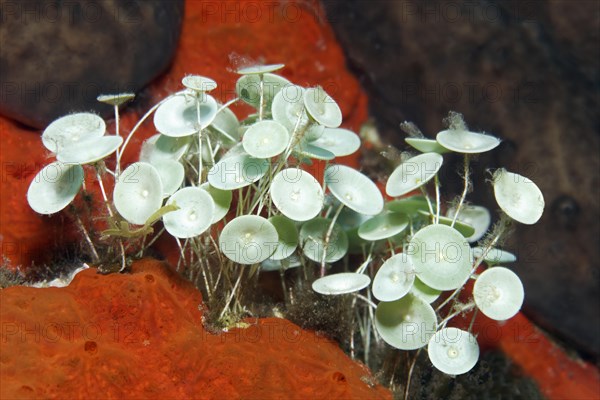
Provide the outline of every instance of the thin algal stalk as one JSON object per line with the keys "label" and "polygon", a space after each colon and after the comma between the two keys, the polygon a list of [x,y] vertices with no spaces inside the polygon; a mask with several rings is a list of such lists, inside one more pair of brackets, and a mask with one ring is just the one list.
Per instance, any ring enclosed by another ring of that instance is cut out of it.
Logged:
{"label": "thin algal stalk", "polygon": [[463,164],[464,172],[463,178],[464,182],[464,188],[462,193],[460,199],[459,203],[452,221],[451,227],[454,227],[455,224],[460,212],[467,194],[469,190],[470,185],[470,181],[469,177],[470,173],[470,162],[469,155],[465,153],[464,158],[464,166]]}

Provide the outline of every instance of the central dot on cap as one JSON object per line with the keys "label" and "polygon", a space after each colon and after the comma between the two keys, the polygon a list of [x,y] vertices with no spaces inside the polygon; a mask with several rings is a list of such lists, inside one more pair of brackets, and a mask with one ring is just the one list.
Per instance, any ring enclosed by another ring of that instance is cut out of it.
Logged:
{"label": "central dot on cap", "polygon": [[143,198],[147,198],[149,194],[149,191],[145,189],[144,189],[141,194]]}
{"label": "central dot on cap", "polygon": [[299,199],[299,190],[293,190],[291,194],[290,195],[291,200],[296,201]]}
{"label": "central dot on cap", "polygon": [[458,357],[459,353],[458,349],[454,346],[450,346],[447,351],[447,353],[448,357],[453,359],[457,357]]}

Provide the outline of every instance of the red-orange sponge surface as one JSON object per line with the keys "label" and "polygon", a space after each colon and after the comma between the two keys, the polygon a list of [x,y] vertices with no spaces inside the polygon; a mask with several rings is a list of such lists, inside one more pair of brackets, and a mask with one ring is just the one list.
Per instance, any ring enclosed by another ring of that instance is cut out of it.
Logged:
{"label": "red-orange sponge surface", "polygon": [[302,329],[286,320],[273,318],[249,320],[250,327],[214,335],[202,329],[201,294],[171,271],[166,265],[154,260],[143,260],[134,264],[132,274],[99,275],[94,268],[79,273],[69,287],[39,289],[24,287],[11,287],[0,292],[0,316],[2,331],[0,342],[0,398],[51,398],[122,399],[126,398],[205,399],[391,399],[391,394],[380,386],[369,387],[370,373],[366,368],[350,360],[335,343],[314,333]]}

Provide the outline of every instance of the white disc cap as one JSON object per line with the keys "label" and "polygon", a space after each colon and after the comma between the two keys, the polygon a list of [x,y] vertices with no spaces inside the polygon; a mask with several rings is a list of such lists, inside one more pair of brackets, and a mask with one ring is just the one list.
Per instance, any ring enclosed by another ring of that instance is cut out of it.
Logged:
{"label": "white disc cap", "polygon": [[479,347],[476,339],[471,333],[454,327],[450,327],[439,330],[430,340],[428,346],[428,355],[434,367],[444,373],[451,375],[458,375],[463,374],[471,370],[476,364],[479,358]]}
{"label": "white disc cap", "polygon": [[346,156],[355,153],[360,147],[360,140],[359,136],[350,130],[339,128],[325,128],[322,135],[317,139],[310,142],[311,144],[329,151],[337,157]]}
{"label": "white disc cap", "polygon": [[453,290],[463,285],[469,277],[472,267],[472,252],[468,242],[457,230],[446,225],[437,224],[424,227],[415,234],[409,244],[406,252],[410,257],[415,268],[417,275],[421,281],[432,288],[439,290]]}
{"label": "white disc cap", "polygon": [[331,165],[325,169],[324,178],[332,194],[342,203],[346,206],[359,213],[366,215],[377,215],[383,210],[384,202],[383,197],[377,186],[368,177],[356,170],[350,167],[342,165]]}
{"label": "white disc cap", "polygon": [[342,113],[339,107],[333,98],[326,93],[320,86],[315,88],[310,88],[305,90],[304,97],[304,104],[309,115],[318,123],[329,128],[335,128],[339,127],[342,121]]}
{"label": "white disc cap", "polygon": [[424,153],[411,158],[405,161],[394,170],[388,179],[386,186],[386,191],[389,196],[396,197],[406,194],[418,188],[426,183],[435,176],[441,167],[444,158],[438,153]]}
{"label": "white disc cap", "polygon": [[453,130],[452,129],[442,131],[437,134],[436,139],[440,145],[447,149],[460,153],[471,154],[481,153],[489,151],[495,148],[500,144],[500,140],[498,138],[491,136],[464,130]]}
{"label": "white disc cap", "polygon": [[326,246],[326,236],[332,220],[325,218],[318,217],[304,223],[301,228],[299,234],[299,242],[304,255],[311,260],[319,263],[322,261],[324,250],[325,252],[325,262],[330,263],[338,261],[347,253],[349,245],[348,238],[346,234],[338,224],[334,224],[328,244]]}
{"label": "white disc cap", "polygon": [[191,141],[191,136],[181,137],[171,137],[159,134],[156,134],[145,141],[142,146],[140,153],[139,161],[142,161],[151,163],[164,160],[179,160],[189,148]]}
{"label": "white disc cap", "polygon": [[367,275],[358,273],[338,273],[322,277],[316,280],[312,283],[312,287],[315,292],[325,295],[337,295],[357,292],[363,289],[369,285],[371,281]]}
{"label": "white disc cap", "polygon": [[197,187],[186,187],[175,192],[167,201],[167,205],[176,204],[179,209],[165,214],[163,217],[163,222],[166,230],[175,237],[180,238],[189,238],[197,236],[205,232],[212,223],[214,208],[214,203],[207,191]]}
{"label": "white disc cap", "polygon": [[101,137],[93,138],[62,148],[57,155],[57,160],[65,163],[74,164],[87,164],[94,163],[107,157],[116,151],[121,146],[123,139],[119,136],[103,136]]}
{"label": "white disc cap", "polygon": [[300,169],[294,168],[289,168],[281,171],[273,178],[270,189],[270,195],[276,207],[287,217],[295,221],[306,221],[315,217],[321,212],[324,202],[324,196],[321,186],[315,178],[309,173]]}
{"label": "white disc cap", "polygon": [[405,139],[405,141],[414,148],[424,153],[434,152],[435,153],[442,154],[446,153],[450,151],[439,144],[436,140],[424,138],[414,138],[410,137]]}
{"label": "white disc cap", "polygon": [[415,278],[415,273],[414,268],[410,259],[406,254],[401,253],[394,255],[386,260],[377,273],[373,281],[373,285],[372,289],[374,297],[379,300],[388,302],[397,300],[409,293]]}
{"label": "white disc cap", "polygon": [[223,190],[233,190],[248,186],[257,181],[265,175],[269,168],[269,160],[254,158],[247,154],[240,154],[229,157],[223,158],[218,162],[209,170],[207,179],[211,186]]}
{"label": "white disc cap", "polygon": [[[204,94],[198,99],[194,98],[190,96],[178,95],[173,96],[159,106],[154,115],[154,124],[157,130],[164,135],[172,137],[179,137],[188,136],[194,134],[210,125],[214,119],[217,113],[218,105],[215,99],[211,95]],[[198,120],[198,113],[196,101],[200,101],[200,117]]]}
{"label": "white disc cap", "polygon": [[274,252],[278,244],[278,235],[275,227],[266,219],[262,217],[254,215],[242,215],[232,220],[225,226],[221,232],[219,240],[220,251],[227,257],[233,261],[240,264],[253,264],[262,262],[271,256]]}
{"label": "white disc cap", "polygon": [[206,92],[214,90],[217,86],[217,83],[213,79],[198,75],[186,75],[182,80],[182,84],[187,88],[194,91],[199,92]]}
{"label": "white disc cap", "polygon": [[545,205],[544,198],[542,192],[534,182],[527,178],[518,174],[509,172],[504,169],[499,169],[494,173],[493,184],[495,197],[498,204],[503,211],[511,218],[521,223],[529,225],[534,224],[541,218]]}
{"label": "white disc cap", "polygon": [[517,275],[509,269],[502,267],[494,267],[486,270],[476,279],[473,289],[473,295],[477,306],[482,313],[488,317],[495,320],[506,320],[513,317],[520,309],[524,300],[524,289],[521,281]]}
{"label": "white disc cap", "polygon": [[106,130],[106,125],[103,119],[97,115],[92,113],[75,113],[57,119],[50,124],[44,131],[42,135],[42,142],[45,147],[52,152],[57,153],[63,149],[70,146],[89,139],[98,138],[104,135]]}
{"label": "white disc cap", "polygon": [[382,302],[378,304],[376,312],[375,322],[375,326],[378,332],[386,343],[393,347],[403,350],[414,350],[426,346],[431,336],[437,331],[437,318],[434,310],[431,305],[420,298],[409,294],[400,299],[392,302]]}
{"label": "white disc cap", "polygon": [[37,213],[49,215],[62,210],[71,203],[81,188],[84,178],[84,173],[83,168],[79,165],[69,165],[56,161],[44,167],[34,178],[29,187],[27,194],[27,199],[30,206]]}
{"label": "white disc cap", "polygon": [[159,174],[155,167],[148,163],[142,162],[137,162],[132,164],[123,171],[115,185],[113,195],[113,201],[116,208],[120,215],[132,224],[141,225],[145,224],[149,217],[161,208],[163,196],[163,189],[161,179]]}
{"label": "white disc cap", "polygon": [[245,151],[253,157],[262,158],[270,158],[281,154],[287,147],[289,140],[289,134],[285,126],[275,121],[269,120],[265,120],[254,123],[245,133],[242,142]]}

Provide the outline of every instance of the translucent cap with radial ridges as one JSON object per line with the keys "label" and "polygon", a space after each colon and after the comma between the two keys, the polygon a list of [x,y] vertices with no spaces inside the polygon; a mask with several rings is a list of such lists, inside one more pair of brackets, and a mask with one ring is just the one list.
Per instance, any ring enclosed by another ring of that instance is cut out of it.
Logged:
{"label": "translucent cap with radial ridges", "polygon": [[426,226],[418,231],[411,240],[406,251],[413,263],[416,272],[421,281],[432,288],[439,290],[453,290],[463,285],[470,275],[472,266],[472,252],[468,242],[457,230],[446,225],[436,224]]}
{"label": "translucent cap with radial ridges", "polygon": [[295,221],[306,221],[315,217],[321,212],[324,202],[324,197],[321,185],[318,182],[310,173],[296,168],[288,168],[279,172],[273,179],[270,189],[270,195],[274,204],[282,214]]}
{"label": "translucent cap with radial ridges", "polygon": [[[505,250],[494,248],[488,248],[483,259],[488,265],[493,265],[511,263],[515,262],[517,258],[515,255]],[[474,258],[478,259],[483,256],[486,249],[481,247],[475,247],[472,249]]]}
{"label": "translucent cap with radial ridges", "polygon": [[500,143],[500,139],[491,136],[464,130],[458,130],[451,129],[442,131],[437,134],[436,139],[441,146],[455,152],[469,154],[475,154],[489,151],[497,147]]}
{"label": "translucent cap with radial ridges", "polygon": [[426,285],[416,276],[410,291],[416,296],[421,298],[430,304],[437,300],[441,294],[441,290],[434,289]]}
{"label": "translucent cap with radial ridges", "polygon": [[495,320],[506,320],[512,318],[520,309],[523,303],[524,297],[524,289],[520,279],[515,273],[508,269],[503,267],[494,267],[486,270],[476,279],[473,289],[473,295],[477,306],[482,313],[488,317]]}
{"label": "translucent cap with radial ridges", "polygon": [[444,373],[451,375],[458,375],[463,374],[471,370],[476,364],[479,358],[479,347],[475,338],[471,333],[454,327],[450,327],[439,330],[430,340],[428,344],[428,355],[434,367]]}
{"label": "translucent cap with radial ridges", "polygon": [[[260,75],[256,74],[248,74],[240,77],[236,84],[236,93],[244,102],[258,109],[260,105]],[[286,86],[292,85],[290,81],[278,75],[269,73],[265,73],[262,77],[263,83],[263,105],[265,110],[270,110],[275,97]]]}
{"label": "translucent cap with radial ridges", "polygon": [[84,169],[79,165],[69,165],[56,161],[46,166],[35,176],[30,185],[27,194],[27,199],[30,206],[36,213],[49,215],[60,211],[69,205],[73,200],[81,188],[84,178]]}
{"label": "translucent cap with radial ridges", "polygon": [[340,128],[325,128],[322,135],[317,139],[310,142],[313,145],[331,152],[337,157],[347,156],[356,152],[360,147],[360,139],[357,134],[349,130]]}
{"label": "translucent cap with radial ridges", "polygon": [[402,232],[407,228],[409,221],[407,216],[403,214],[390,212],[384,212],[368,220],[361,224],[358,230],[358,235],[363,239],[371,241],[375,241],[389,238]]}
{"label": "translucent cap with radial ridges", "polygon": [[194,91],[199,92],[208,92],[213,90],[217,87],[217,83],[213,79],[198,75],[187,75],[182,80],[182,84],[187,88]]}
{"label": "translucent cap with radial ridges", "polygon": [[172,160],[179,160],[187,151],[191,143],[191,136],[179,137],[171,137],[160,134],[156,134],[149,138],[142,144],[142,148],[140,152],[139,161],[142,161],[152,163],[158,161],[167,159]]}
{"label": "translucent cap with radial ridges", "polygon": [[175,160],[166,159],[155,161],[151,164],[155,167],[159,174],[161,179],[163,190],[163,198],[169,197],[179,189],[184,181],[184,176],[185,172],[182,164]]}
{"label": "translucent cap with radial ridges", "polygon": [[415,277],[415,273],[414,268],[410,259],[406,254],[398,253],[387,259],[378,271],[373,281],[373,286],[372,290],[375,298],[381,301],[394,301],[399,299],[406,295],[410,290],[413,284]]}
{"label": "translucent cap with radial ridges", "polygon": [[303,99],[304,97],[305,89],[300,86],[290,84],[281,88],[274,97],[272,103],[271,108],[273,120],[274,120],[282,124],[287,128],[289,132],[294,132],[295,126],[302,127],[307,125],[309,121],[305,108]]}
{"label": "translucent cap with radial ridges", "polygon": [[249,75],[270,73],[276,71],[285,67],[285,64],[277,63],[279,64],[262,65],[258,65],[250,66],[238,69],[237,73],[241,75]]}
{"label": "translucent cap with radial ridges", "polygon": [[269,160],[254,158],[247,154],[240,154],[225,158],[225,156],[211,168],[208,173],[208,181],[210,185],[218,189],[225,190],[233,190],[248,186],[257,181],[265,175],[269,168]]}
{"label": "translucent cap with radial ridges", "polygon": [[123,142],[122,136],[102,136],[100,137],[92,138],[67,147],[62,148],[57,155],[57,160],[65,163],[74,164],[89,164],[97,162],[111,155],[120,147]]}
{"label": "translucent cap with radial ridges", "polygon": [[264,120],[255,123],[248,128],[243,137],[243,147],[247,153],[254,157],[261,158],[270,158],[281,154],[287,147],[289,140],[289,134],[285,126],[275,121],[269,120]]}
{"label": "translucent cap with radial ridges", "polygon": [[239,131],[240,125],[239,121],[234,113],[229,109],[229,108],[225,108],[218,112],[215,118],[211,124],[209,128],[217,132],[221,140],[229,144],[238,142],[240,138],[240,134]]}
{"label": "translucent cap with radial ridges", "polygon": [[262,262],[271,256],[274,252],[278,244],[278,235],[275,227],[266,219],[260,216],[252,215],[243,215],[237,217],[229,222],[222,230],[219,239],[219,246],[222,253],[228,258],[237,263],[249,265]]}
{"label": "translucent cap with radial ridges", "polygon": [[318,123],[329,128],[335,128],[339,127],[342,121],[342,113],[339,107],[332,97],[327,94],[320,86],[315,88],[310,88],[305,90],[304,95],[304,104],[309,115]]}
{"label": "translucent cap with radial ridges", "polygon": [[318,217],[304,223],[301,228],[299,234],[299,242],[304,255],[311,260],[320,263],[322,260],[324,251],[326,252],[324,260],[328,263],[332,263],[341,259],[347,253],[349,244],[347,235],[338,224],[334,224],[328,244],[326,246],[326,236],[331,223],[331,219]]}
{"label": "translucent cap with radial ridges", "polygon": [[504,169],[500,169],[495,172],[493,179],[494,194],[497,202],[501,209],[510,217],[518,222],[529,225],[534,224],[540,219],[543,213],[545,204],[543,194],[535,183],[529,179],[518,174],[509,172]]}
{"label": "translucent cap with radial ridges", "polygon": [[392,173],[388,179],[386,186],[386,191],[389,196],[396,197],[401,196],[421,187],[436,175],[440,168],[443,162],[443,157],[437,153],[424,153],[407,160],[400,164]]}
{"label": "translucent cap with radial ridges", "polygon": [[369,277],[365,274],[346,272],[348,273],[338,273],[322,277],[316,280],[312,283],[312,287],[315,292],[325,295],[337,295],[351,293],[359,291],[363,289],[369,285],[371,281]]}
{"label": "translucent cap with radial ridges", "polygon": [[149,217],[161,208],[163,196],[163,189],[161,179],[159,174],[155,167],[148,163],[142,162],[137,162],[132,164],[123,171],[115,185],[113,196],[113,201],[116,208],[120,215],[130,223],[138,225],[144,225]]}
{"label": "translucent cap with radial ridges", "polygon": [[[190,96],[178,95],[172,96],[159,106],[154,115],[154,124],[157,130],[164,135],[172,137],[182,137],[194,134],[210,125],[214,119],[217,113],[218,105],[215,99],[211,95],[204,94],[198,100]],[[198,112],[196,100],[200,101],[200,117],[198,120]]]}
{"label": "translucent cap with radial ridges", "polygon": [[375,184],[366,176],[353,168],[342,165],[330,165],[325,171],[324,178],[331,193],[343,204],[356,212],[367,215],[375,215],[380,213],[383,209],[384,203],[383,196]]}
{"label": "translucent cap with radial ridges", "polygon": [[431,305],[422,299],[411,294],[408,294],[398,300],[390,302],[380,302],[377,307],[374,324],[382,339],[391,346],[403,350],[414,350],[426,346],[430,338],[437,331],[437,319],[436,314]]}
{"label": "translucent cap with radial ridges", "polygon": [[204,190],[205,190],[209,193],[213,200],[214,204],[214,209],[212,222],[213,224],[219,221],[224,218],[227,214],[230,208],[233,196],[231,191],[218,189],[213,187],[207,182],[206,182],[199,187]]}
{"label": "translucent cap with radial ridges", "polygon": [[135,93],[121,93],[117,94],[112,94],[100,95],[97,97],[97,101],[114,106],[118,106],[133,100],[135,97]]}
{"label": "translucent cap with radial ridges", "polygon": [[451,151],[445,148],[438,142],[436,140],[423,138],[417,138],[410,137],[404,139],[409,145],[423,153],[427,153],[431,152],[443,154]]}
{"label": "translucent cap with radial ridges", "polygon": [[171,211],[163,216],[163,222],[166,230],[175,237],[180,238],[191,238],[199,235],[206,231],[212,223],[214,210],[214,203],[207,191],[197,187],[186,187],[175,192],[167,201],[167,205],[175,204],[179,210]]}
{"label": "translucent cap with radial ridges", "polygon": [[91,113],[76,113],[61,117],[53,121],[44,131],[42,135],[42,142],[45,147],[52,152],[57,153],[63,149],[89,139],[98,138],[104,135],[106,130],[106,125],[103,119],[98,115]]}
{"label": "translucent cap with radial ridges", "polygon": [[[440,215],[437,220],[438,224],[442,224],[444,225],[451,226],[463,235],[467,239],[471,237],[471,236],[475,234],[475,228],[472,226],[464,222],[459,220],[453,221],[453,218],[442,216]],[[421,210],[418,214],[431,218],[432,216],[429,211],[425,211]]]}

